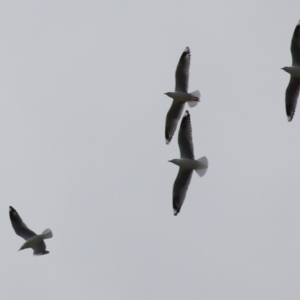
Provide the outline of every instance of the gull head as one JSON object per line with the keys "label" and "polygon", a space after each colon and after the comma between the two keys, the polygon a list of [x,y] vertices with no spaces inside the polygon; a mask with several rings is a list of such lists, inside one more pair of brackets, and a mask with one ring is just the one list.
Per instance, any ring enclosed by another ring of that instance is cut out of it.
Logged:
{"label": "gull head", "polygon": [[284,68],[280,68],[290,74],[294,73],[295,71],[293,67],[282,67]]}
{"label": "gull head", "polygon": [[180,159],[174,159],[167,161],[170,162],[178,166],[180,166]]}
{"label": "gull head", "polygon": [[25,250],[23,249],[31,248],[27,245],[29,244],[24,243],[18,251]]}
{"label": "gull head", "polygon": [[300,67],[298,66],[292,66],[288,67],[285,67],[281,69],[285,71],[288,73],[293,76],[300,77]]}
{"label": "gull head", "polygon": [[166,95],[172,98],[172,93],[170,92],[166,92],[168,93],[163,93]]}

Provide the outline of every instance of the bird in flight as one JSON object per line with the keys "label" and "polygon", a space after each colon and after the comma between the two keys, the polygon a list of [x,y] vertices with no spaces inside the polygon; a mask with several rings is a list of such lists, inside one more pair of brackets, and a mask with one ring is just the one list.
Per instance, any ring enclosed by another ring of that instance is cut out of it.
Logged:
{"label": "bird in flight", "polygon": [[42,255],[47,254],[50,252],[46,250],[46,245],[43,239],[47,239],[52,238],[53,235],[51,230],[49,229],[44,230],[41,234],[38,235],[27,227],[25,223],[24,223],[16,210],[11,206],[9,208],[9,214],[12,226],[16,233],[18,235],[27,241],[20,247],[19,251],[28,248],[32,248],[34,252],[32,253],[35,255]]}
{"label": "bird in flight", "polygon": [[169,144],[173,136],[180,118],[184,109],[184,106],[186,102],[192,107],[196,106],[200,100],[200,92],[197,90],[191,93],[188,93],[189,75],[190,63],[191,55],[189,47],[187,47],[182,54],[178,63],[175,75],[176,82],[175,91],[164,93],[173,99],[172,104],[168,112],[166,117],[165,134],[166,143]]}
{"label": "bird in flight", "polygon": [[194,169],[200,177],[204,176],[208,168],[208,161],[206,157],[202,157],[196,160],[194,158],[194,153],[192,137],[192,131],[191,124],[190,115],[188,111],[186,111],[184,116],[182,119],[178,136],[178,142],[180,150],[181,159],[174,159],[169,161],[179,166],[179,171],[176,179],[173,186],[173,208],[175,217],[179,213],[185,199],[186,195],[192,176]]}
{"label": "bird in flight", "polygon": [[298,98],[300,89],[300,21],[299,21],[294,31],[291,43],[292,65],[291,67],[287,67],[281,68],[290,74],[290,80],[288,86],[286,90],[285,100],[286,106],[286,112],[288,121],[292,121],[296,108]]}

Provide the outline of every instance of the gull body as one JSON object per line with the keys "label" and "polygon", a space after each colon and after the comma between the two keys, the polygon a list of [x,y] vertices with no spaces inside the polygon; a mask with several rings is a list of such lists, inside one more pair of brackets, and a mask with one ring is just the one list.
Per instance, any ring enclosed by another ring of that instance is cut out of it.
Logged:
{"label": "gull body", "polygon": [[[43,242],[44,239],[48,239],[53,237],[52,232],[50,229],[46,229],[42,234],[36,235],[30,238],[23,244],[19,250],[19,251],[25,249],[29,248],[33,248],[34,251],[35,246],[42,242]],[[42,254],[46,254],[50,252],[48,251],[44,251],[47,252]]]}
{"label": "gull body", "polygon": [[43,236],[41,235],[36,235],[29,239],[23,244],[19,250],[19,251],[24,249],[31,248],[43,240]]}
{"label": "gull body", "polygon": [[[195,101],[195,102],[199,101],[199,98],[191,93],[180,92],[176,92],[177,91],[173,92],[168,92],[164,94],[177,101],[179,101],[183,103],[183,104],[190,101]],[[188,103],[191,105],[194,105],[190,103]],[[196,102],[195,104],[197,104]]]}
{"label": "gull body", "polygon": [[196,170],[203,167],[204,166],[203,163],[199,162],[200,161],[193,159],[181,158],[179,159],[175,159],[168,161],[184,169]]}

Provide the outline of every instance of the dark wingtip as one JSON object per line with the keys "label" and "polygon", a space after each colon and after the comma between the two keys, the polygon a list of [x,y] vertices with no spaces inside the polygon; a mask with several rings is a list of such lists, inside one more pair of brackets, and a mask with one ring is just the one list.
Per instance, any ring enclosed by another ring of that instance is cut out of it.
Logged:
{"label": "dark wingtip", "polygon": [[191,52],[189,47],[186,47],[182,55],[183,56],[191,57],[189,56],[191,56]]}
{"label": "dark wingtip", "polygon": [[173,204],[173,210],[174,216],[177,216],[179,213],[181,209],[181,205],[179,208],[176,204]]}
{"label": "dark wingtip", "polygon": [[291,122],[293,118],[294,115],[292,113],[291,115],[287,115],[288,122]]}
{"label": "dark wingtip", "polygon": [[186,47],[181,56],[179,62],[180,62],[187,57],[190,57],[191,55],[190,48],[188,47]]}
{"label": "dark wingtip", "polygon": [[17,211],[11,206],[9,206],[9,211],[10,215],[12,215]]}
{"label": "dark wingtip", "polygon": [[191,54],[191,50],[190,47],[186,46],[184,50],[185,53],[190,54]]}
{"label": "dark wingtip", "polygon": [[186,110],[184,117],[189,117],[190,115],[188,110]]}
{"label": "dark wingtip", "polygon": [[165,133],[165,140],[167,145],[171,142],[172,138],[172,135],[171,137],[167,131]]}
{"label": "dark wingtip", "polygon": [[187,109],[182,119],[181,124],[181,125],[184,124],[190,120],[190,115],[188,110]]}

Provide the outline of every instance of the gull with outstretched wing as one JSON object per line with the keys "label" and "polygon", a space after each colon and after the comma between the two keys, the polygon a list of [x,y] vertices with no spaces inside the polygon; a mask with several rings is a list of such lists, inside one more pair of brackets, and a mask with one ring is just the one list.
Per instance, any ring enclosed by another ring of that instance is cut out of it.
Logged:
{"label": "gull with outstretched wing", "polygon": [[34,252],[33,254],[36,255],[42,255],[47,254],[50,252],[46,250],[46,245],[43,239],[47,239],[52,238],[53,235],[51,230],[49,229],[44,230],[41,234],[38,235],[34,232],[28,228],[21,218],[16,210],[11,206],[9,208],[9,214],[12,226],[15,231],[16,234],[26,240],[26,241],[21,247],[18,251],[28,248],[32,248]]}
{"label": "gull with outstretched wing", "polygon": [[191,124],[190,115],[188,111],[187,111],[182,119],[178,136],[178,142],[180,150],[181,159],[174,159],[169,161],[179,166],[179,171],[176,179],[173,186],[173,208],[175,217],[179,213],[185,199],[186,195],[192,176],[194,169],[200,177],[204,176],[208,168],[208,161],[206,157],[202,157],[196,160],[194,158],[194,153],[192,135],[192,131]]}
{"label": "gull with outstretched wing", "polygon": [[176,82],[175,91],[164,93],[173,99],[172,104],[168,112],[166,117],[165,134],[166,143],[169,144],[176,130],[177,125],[184,109],[184,106],[186,102],[192,107],[196,106],[200,100],[200,92],[197,90],[191,93],[188,93],[189,75],[190,63],[191,55],[189,47],[187,47],[182,54],[178,63],[175,75]]}
{"label": "gull with outstretched wing", "polygon": [[287,67],[281,68],[290,74],[290,80],[287,88],[285,97],[286,111],[288,121],[292,121],[295,112],[300,90],[300,21],[299,21],[294,31],[291,43],[292,65],[291,67]]}

